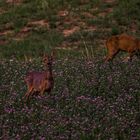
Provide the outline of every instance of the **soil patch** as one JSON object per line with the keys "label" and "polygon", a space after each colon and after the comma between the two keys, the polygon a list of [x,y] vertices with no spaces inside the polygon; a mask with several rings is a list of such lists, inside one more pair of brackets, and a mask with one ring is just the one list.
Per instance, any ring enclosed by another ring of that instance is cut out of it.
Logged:
{"label": "soil patch", "polygon": [[114,8],[108,8],[102,12],[99,13],[98,16],[103,17],[107,15],[108,14],[112,13],[113,9]]}
{"label": "soil patch", "polygon": [[104,2],[109,3],[113,3],[117,0],[104,0]]}
{"label": "soil patch", "polygon": [[21,29],[19,33],[17,33],[14,39],[15,40],[19,41],[24,39],[24,38],[28,36],[29,32],[33,29],[30,27],[25,27]]}
{"label": "soil patch", "polygon": [[29,27],[36,26],[45,27],[49,28],[49,22],[46,20],[42,19],[42,20],[31,21],[26,25]]}
{"label": "soil patch", "polygon": [[79,31],[80,28],[77,26],[72,27],[71,29],[67,29],[63,30],[63,33],[65,37],[67,37],[76,32]]}
{"label": "soil patch", "polygon": [[11,34],[13,34],[13,31],[11,30],[5,30],[0,32],[0,36],[5,36]]}
{"label": "soil patch", "polygon": [[59,11],[58,14],[58,16],[63,17],[67,16],[69,13],[67,10],[62,10],[64,11]]}
{"label": "soil patch", "polygon": [[6,3],[11,4],[21,4],[23,0],[6,0]]}

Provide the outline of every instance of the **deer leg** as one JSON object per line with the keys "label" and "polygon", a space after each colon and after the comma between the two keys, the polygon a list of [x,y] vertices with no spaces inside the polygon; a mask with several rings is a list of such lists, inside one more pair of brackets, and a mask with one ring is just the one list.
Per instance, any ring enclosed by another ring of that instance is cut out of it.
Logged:
{"label": "deer leg", "polygon": [[42,89],[40,93],[40,94],[43,98],[43,95],[45,91],[45,89]]}
{"label": "deer leg", "polygon": [[105,59],[105,63],[106,62],[113,59],[113,57],[120,51],[118,50],[113,50],[109,51],[109,50],[107,51],[109,52]]}
{"label": "deer leg", "polygon": [[131,62],[133,55],[134,57],[134,52],[129,52],[129,59]]}
{"label": "deer leg", "polygon": [[26,101],[28,99],[33,90],[33,88],[30,88],[26,93],[23,98],[26,98]]}
{"label": "deer leg", "polygon": [[123,61],[126,62],[131,61],[134,54],[134,52],[129,52],[129,56],[124,59]]}
{"label": "deer leg", "polygon": [[32,91],[31,93],[30,91],[29,97],[27,98],[29,98],[37,93],[34,93],[37,91]]}
{"label": "deer leg", "polygon": [[112,59],[113,56],[107,55],[109,56],[106,56],[104,60],[106,61],[104,62],[106,62]]}
{"label": "deer leg", "polygon": [[133,53],[131,52],[129,52],[129,56],[127,57],[128,61],[131,61],[132,59]]}
{"label": "deer leg", "polygon": [[29,91],[29,93],[28,91],[25,97],[25,100],[28,100],[30,96],[30,95],[32,92],[33,91]]}
{"label": "deer leg", "polygon": [[29,94],[29,91],[27,91],[25,95],[24,94],[23,99]]}
{"label": "deer leg", "polygon": [[48,83],[47,79],[46,81],[43,82],[41,89],[40,95],[43,97],[43,95],[47,87]]}

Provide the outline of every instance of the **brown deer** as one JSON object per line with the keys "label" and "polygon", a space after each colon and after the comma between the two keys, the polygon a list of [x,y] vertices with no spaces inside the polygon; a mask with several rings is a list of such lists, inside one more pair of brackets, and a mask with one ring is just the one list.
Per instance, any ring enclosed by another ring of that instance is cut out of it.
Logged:
{"label": "brown deer", "polygon": [[37,93],[38,94],[42,96],[43,96],[43,95],[45,91],[49,93],[49,95],[52,89],[53,89],[54,83],[53,75],[52,70],[52,64],[53,60],[54,56],[53,58],[54,53],[52,53],[51,56],[45,55],[43,59],[43,60],[45,63],[47,67],[47,69],[46,70],[41,72],[35,71],[27,73],[27,75],[25,77],[25,81],[27,85],[28,89],[26,93],[23,98],[26,98],[26,100],[30,97]]}
{"label": "brown deer", "polygon": [[133,55],[138,51],[140,50],[140,40],[137,40],[139,39],[133,37],[126,34],[120,34],[122,35],[118,35],[110,37],[106,42],[106,46],[108,54],[107,55],[105,59],[105,61],[109,61],[109,60],[113,59],[114,56],[121,50],[125,51],[129,53],[129,60],[131,60]]}

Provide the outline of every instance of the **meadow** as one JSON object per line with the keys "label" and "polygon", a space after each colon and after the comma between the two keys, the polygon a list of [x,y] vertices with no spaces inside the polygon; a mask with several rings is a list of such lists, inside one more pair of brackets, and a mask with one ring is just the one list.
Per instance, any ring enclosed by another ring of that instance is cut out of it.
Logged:
{"label": "meadow", "polygon": [[[123,58],[128,55],[124,52],[120,52],[111,62],[105,63],[103,59],[106,54],[105,41],[109,36],[125,32],[138,38],[140,35],[140,24],[139,20],[140,14],[139,10],[140,6],[139,0],[86,0],[70,0],[66,1],[62,0],[38,0],[32,1],[26,0],[22,0],[18,3],[11,3],[1,0],[0,3],[0,130],[0,139],[17,140],[27,139],[28,140],[96,140],[140,140],[140,59],[135,56],[131,62],[123,62]],[[53,65],[53,72],[55,83],[53,91],[49,96],[46,92],[45,97],[35,96],[32,99],[25,102],[22,98],[27,90],[27,86],[25,85],[24,78],[27,72],[32,70],[41,71],[45,70],[42,60],[43,53],[49,53],[55,49],[56,53]]]}

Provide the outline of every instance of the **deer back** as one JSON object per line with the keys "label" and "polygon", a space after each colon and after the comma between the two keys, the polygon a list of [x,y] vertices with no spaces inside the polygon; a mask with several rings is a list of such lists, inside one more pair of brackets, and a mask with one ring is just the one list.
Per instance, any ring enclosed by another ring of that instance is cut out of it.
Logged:
{"label": "deer back", "polygon": [[137,39],[133,37],[126,34],[123,34],[119,35],[113,36],[108,39],[106,43],[107,49],[108,47],[111,51],[112,50],[118,49],[130,52],[138,50],[140,47],[139,43],[140,41]]}
{"label": "deer back", "polygon": [[48,89],[52,87],[53,87],[53,77],[49,72],[43,71],[45,72],[34,72],[28,73],[28,74],[25,79],[26,82],[29,88],[33,88],[35,91],[39,91],[43,88],[47,90]]}

